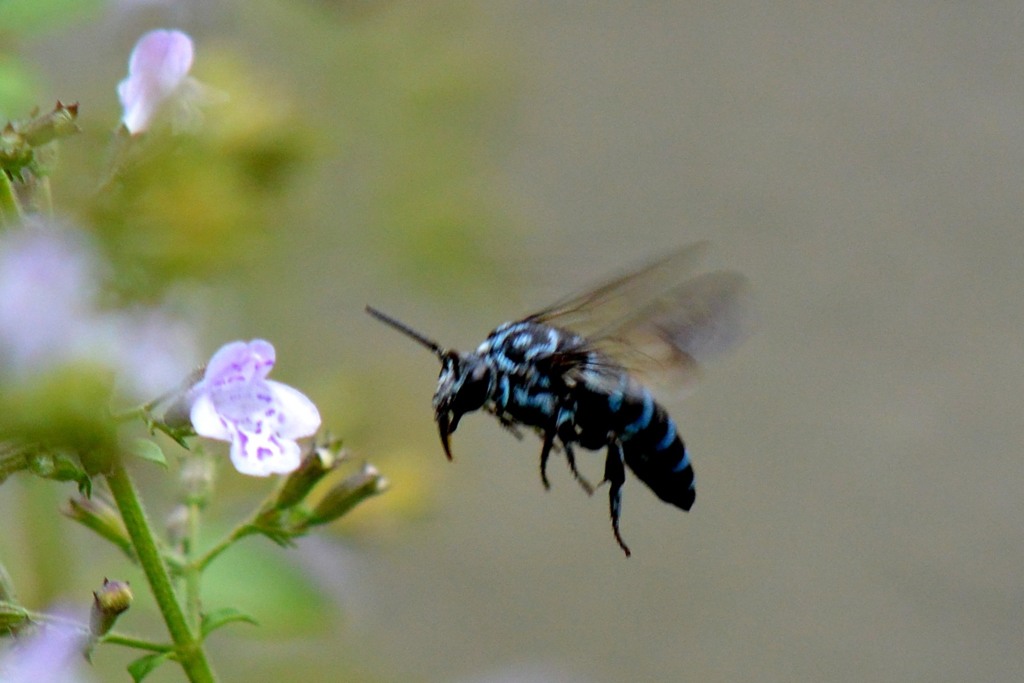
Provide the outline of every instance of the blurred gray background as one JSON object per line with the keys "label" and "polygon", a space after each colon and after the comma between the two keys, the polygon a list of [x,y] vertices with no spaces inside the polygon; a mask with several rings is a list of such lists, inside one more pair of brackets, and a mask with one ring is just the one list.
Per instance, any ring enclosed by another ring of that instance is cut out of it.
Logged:
{"label": "blurred gray background", "polygon": [[[436,482],[446,503],[417,540],[358,560],[389,608],[375,613],[366,629],[412,672],[427,669],[433,678],[538,659],[566,669],[566,680],[893,681],[1015,680],[1024,674],[1024,628],[1021,390],[1024,385],[1024,277],[1024,183],[1024,12],[1020,5],[901,3],[697,6],[671,3],[562,7],[534,3],[507,7],[500,20],[530,66],[501,173],[519,210],[544,232],[523,245],[531,272],[574,288],[578,274],[602,273],[679,242],[710,237],[723,264],[746,271],[760,298],[762,329],[735,357],[710,369],[698,394],[672,408],[696,459],[700,496],[689,516],[663,505],[634,481],[626,489],[623,529],[636,554],[625,561],[609,537],[603,495],[585,501],[567,475],[545,496],[536,479],[536,443],[515,443],[494,424],[469,419],[456,442],[459,461],[450,467],[438,456],[424,404],[422,437],[446,476]],[[441,330],[449,340],[472,343],[460,330]],[[495,305],[495,321],[523,308]],[[408,379],[426,401],[431,383]],[[391,613],[413,627],[395,631]]]}

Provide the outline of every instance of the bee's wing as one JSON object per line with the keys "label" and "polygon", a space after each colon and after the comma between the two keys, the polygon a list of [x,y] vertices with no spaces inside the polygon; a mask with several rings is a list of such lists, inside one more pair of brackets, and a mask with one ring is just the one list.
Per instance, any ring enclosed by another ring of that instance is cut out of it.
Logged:
{"label": "bee's wing", "polygon": [[687,279],[707,247],[707,242],[698,242],[679,249],[637,271],[615,278],[583,294],[569,298],[532,315],[526,319],[569,329],[585,337],[589,346],[600,353],[601,361],[649,376],[666,378],[676,383],[684,383],[696,376],[697,364],[737,344],[749,334],[752,323],[748,281],[741,274],[729,271],[712,272]]}
{"label": "bee's wing", "polygon": [[608,328],[637,310],[638,305],[645,304],[677,285],[693,272],[708,247],[708,242],[701,241],[686,245],[634,271],[626,273],[589,289],[583,293],[565,298],[527,317],[526,321],[539,322],[571,330],[587,338],[593,338],[602,330]]}
{"label": "bee's wing", "polygon": [[695,378],[698,365],[736,346],[750,334],[754,324],[749,282],[742,274],[732,271],[717,271],[694,277],[665,292],[631,313],[595,333],[594,344],[600,348],[607,347],[609,354],[620,358],[623,365],[636,372],[650,376],[667,375],[675,384]]}

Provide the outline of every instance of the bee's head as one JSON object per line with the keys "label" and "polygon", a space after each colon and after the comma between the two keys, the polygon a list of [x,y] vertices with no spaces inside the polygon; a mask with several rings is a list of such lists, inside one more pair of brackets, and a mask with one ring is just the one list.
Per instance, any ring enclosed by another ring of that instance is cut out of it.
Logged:
{"label": "bee's head", "polygon": [[403,323],[367,305],[366,310],[372,316],[403,333],[434,352],[441,362],[442,366],[433,402],[435,417],[446,456],[452,460],[450,448],[450,434],[454,432],[462,415],[482,407],[489,393],[490,375],[489,367],[479,354],[471,353],[464,354],[446,349]]}
{"label": "bee's head", "polygon": [[462,354],[454,351],[445,351],[440,355],[442,364],[437,389],[433,398],[433,405],[443,447],[448,458],[452,458],[449,440],[450,434],[454,432],[463,414],[482,408],[489,393],[490,375],[489,365],[478,355],[473,353]]}

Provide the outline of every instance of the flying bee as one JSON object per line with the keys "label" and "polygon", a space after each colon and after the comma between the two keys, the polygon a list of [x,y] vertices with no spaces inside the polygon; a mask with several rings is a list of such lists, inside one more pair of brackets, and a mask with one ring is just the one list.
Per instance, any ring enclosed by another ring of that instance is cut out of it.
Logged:
{"label": "flying bee", "polygon": [[543,486],[550,488],[546,468],[552,449],[560,448],[574,477],[589,494],[594,489],[576,468],[575,445],[590,450],[607,449],[603,481],[608,483],[613,536],[627,556],[631,554],[620,533],[621,493],[627,467],[663,501],[689,511],[695,500],[694,474],[689,454],[672,418],[633,374],[694,376],[699,361],[740,342],[748,333],[748,285],[745,276],[728,270],[688,277],[707,244],[701,241],[684,247],[646,266],[518,320],[501,324],[471,353],[446,348],[399,321],[368,305],[366,312],[430,349],[442,363],[433,405],[444,453],[451,461],[450,437],[464,415],[483,408],[518,436],[521,426],[536,431],[541,439],[540,470]]}

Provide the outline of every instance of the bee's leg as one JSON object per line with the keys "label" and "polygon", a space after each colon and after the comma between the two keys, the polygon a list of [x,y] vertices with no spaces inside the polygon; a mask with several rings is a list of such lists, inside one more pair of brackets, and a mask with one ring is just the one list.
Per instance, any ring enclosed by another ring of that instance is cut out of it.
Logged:
{"label": "bee's leg", "polygon": [[609,444],[605,467],[605,479],[610,485],[609,497],[610,501],[610,512],[614,536],[627,557],[631,554],[629,549],[622,539],[619,528],[619,522],[621,511],[621,488],[625,480],[622,446],[616,440]]}
{"label": "bee's leg", "polygon": [[515,421],[501,414],[495,414],[501,425],[515,436],[516,439],[521,440],[523,439],[523,435]]}
{"label": "bee's leg", "polygon": [[554,443],[555,433],[553,430],[547,430],[543,436],[543,443],[540,458],[540,472],[543,485],[549,491],[550,485],[546,472],[546,468],[550,453]]}
{"label": "bee's leg", "polygon": [[593,495],[594,488],[587,479],[583,477],[577,468],[573,448],[569,442],[563,442],[567,462],[571,471],[578,482],[588,495]]}
{"label": "bee's leg", "polygon": [[575,413],[572,409],[561,407],[558,412],[555,429],[557,432],[566,456],[566,460],[573,475],[588,495],[592,495],[594,488],[581,474],[577,467],[572,444],[578,440],[575,424]]}

